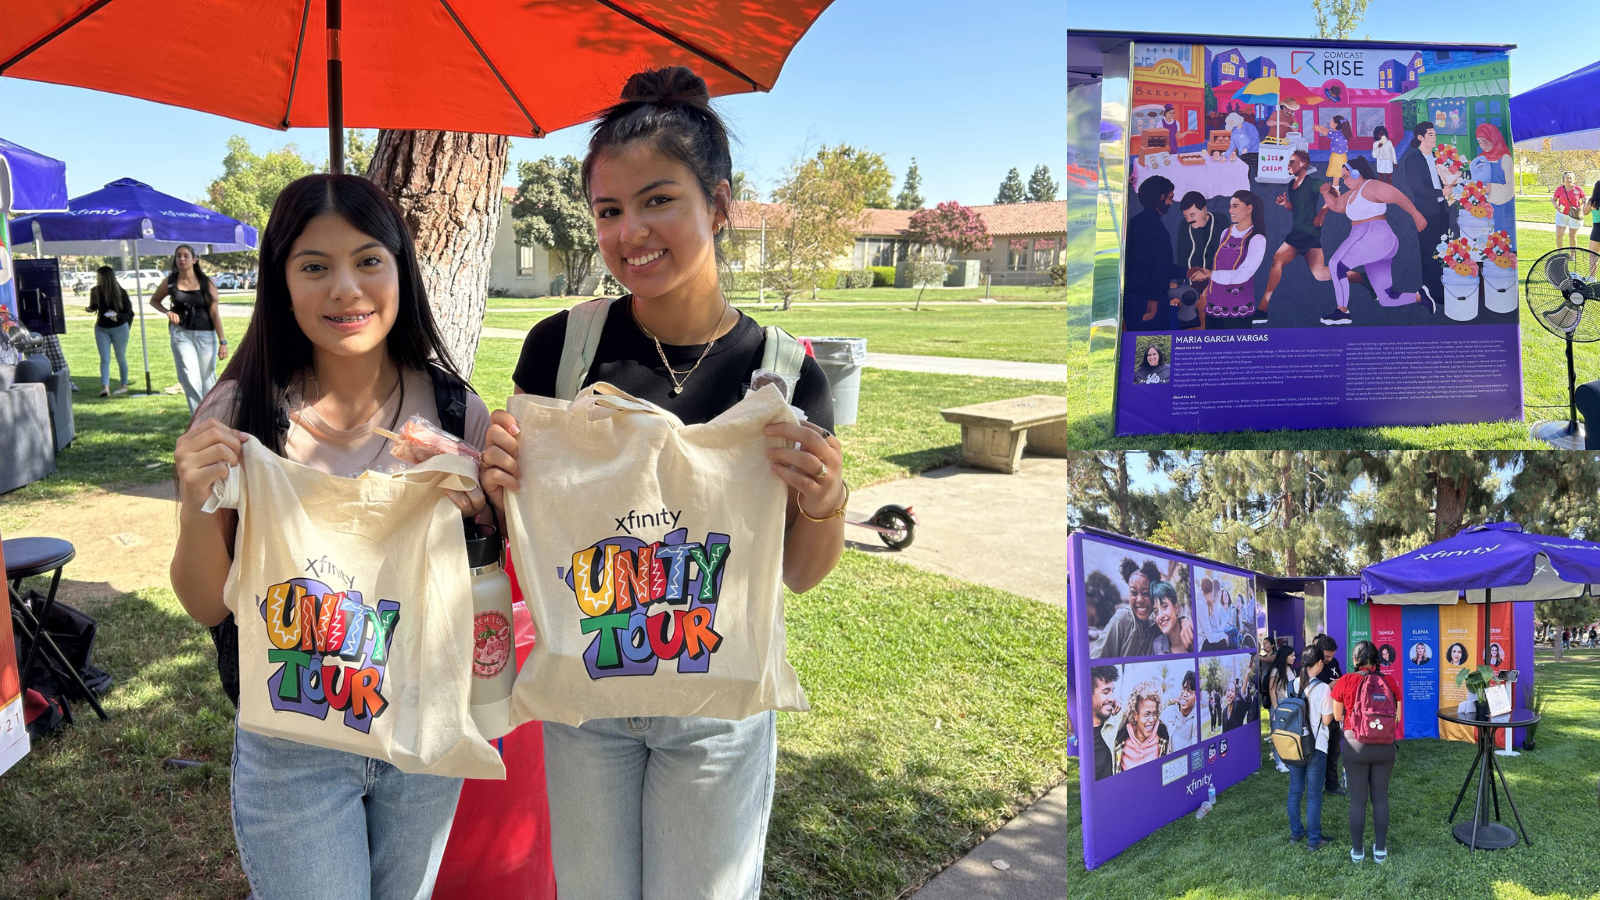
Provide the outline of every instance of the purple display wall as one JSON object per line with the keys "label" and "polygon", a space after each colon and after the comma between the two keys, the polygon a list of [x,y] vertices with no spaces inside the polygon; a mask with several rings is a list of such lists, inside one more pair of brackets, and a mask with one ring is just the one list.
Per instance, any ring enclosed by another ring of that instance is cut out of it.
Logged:
{"label": "purple display wall", "polygon": [[1260,705],[1255,686],[1257,600],[1252,572],[1157,547],[1095,533],[1074,533],[1070,547],[1068,611],[1075,624],[1068,653],[1081,785],[1084,863],[1092,870],[1169,822],[1197,810],[1214,787],[1219,793],[1256,771],[1261,761]]}

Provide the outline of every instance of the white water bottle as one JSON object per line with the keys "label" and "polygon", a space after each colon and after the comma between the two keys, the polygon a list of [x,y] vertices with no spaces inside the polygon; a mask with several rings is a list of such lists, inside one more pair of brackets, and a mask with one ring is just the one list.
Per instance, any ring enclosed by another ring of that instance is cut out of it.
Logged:
{"label": "white water bottle", "polygon": [[491,741],[511,731],[511,696],[516,677],[515,646],[512,618],[511,581],[500,566],[501,542],[497,531],[486,526],[479,526],[469,520],[466,524],[468,557],[473,598],[473,651],[470,713],[481,735]]}

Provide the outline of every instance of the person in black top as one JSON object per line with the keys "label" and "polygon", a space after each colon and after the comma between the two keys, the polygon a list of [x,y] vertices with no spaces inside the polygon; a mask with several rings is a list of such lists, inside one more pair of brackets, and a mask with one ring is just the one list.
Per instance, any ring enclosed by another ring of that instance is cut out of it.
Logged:
{"label": "person in black top", "polygon": [[[1337,657],[1338,643],[1329,635],[1319,634],[1314,639],[1314,644],[1323,651],[1325,663],[1319,678],[1330,686],[1344,673]],[[1339,769],[1340,752],[1337,746],[1340,741],[1330,741],[1325,770],[1325,792],[1340,796],[1348,796],[1348,791],[1342,787]]]}
{"label": "person in black top", "polygon": [[[594,129],[581,172],[604,266],[631,292],[611,305],[585,384],[603,381],[675,413],[686,425],[707,422],[742,399],[766,337],[755,323],[727,302],[719,287],[717,242],[730,214],[732,169],[728,138],[703,79],[681,66],[635,74]],[[755,896],[759,892],[776,759],[775,715],[769,710],[738,722],[703,717],[599,718],[577,727],[547,722],[544,729],[553,865],[562,896],[611,897],[650,895],[654,882],[682,883],[716,873],[700,895],[718,900]],[[843,555],[843,514],[849,491],[841,479],[842,449],[832,430],[831,390],[819,366],[806,359],[790,402],[806,411],[807,423],[768,425],[767,433],[790,444],[767,452],[772,473],[790,489],[781,565],[785,586],[800,594],[818,585]],[[536,326],[527,338],[513,378],[517,392],[553,395],[568,316],[559,313]],[[493,503],[502,506],[505,490],[521,490],[517,424],[506,411],[492,412],[482,482]],[[672,840],[670,822],[691,822],[698,833],[691,849]],[[619,845],[614,836],[632,832],[632,839]]]}
{"label": "person in black top", "polygon": [[[1209,283],[1217,251],[1230,227],[1226,218],[1212,214],[1208,208],[1207,199],[1199,191],[1189,191],[1184,195],[1179,204],[1181,214],[1187,226],[1179,230],[1174,277],[1170,285],[1173,307],[1183,306],[1182,299],[1188,293],[1178,290],[1185,281],[1197,295],[1204,292]],[[1198,304],[1198,327],[1205,328],[1204,307]],[[1180,321],[1174,315],[1172,328],[1191,327],[1187,319]]]}
{"label": "person in black top", "polygon": [[1433,123],[1426,120],[1416,123],[1408,150],[1400,160],[1399,184],[1425,219],[1426,227],[1417,235],[1422,278],[1422,289],[1436,305],[1443,298],[1442,265],[1435,257],[1438,242],[1449,232],[1450,203],[1444,191],[1445,187],[1433,157],[1437,136]]}
{"label": "person in black top", "polygon": [[1164,325],[1159,316],[1159,304],[1167,298],[1171,283],[1183,274],[1176,271],[1173,256],[1173,237],[1161,219],[1171,207],[1175,190],[1173,183],[1163,176],[1148,176],[1136,190],[1143,211],[1130,218],[1127,229],[1124,298],[1124,330],[1153,330]]}
{"label": "person in black top", "polygon": [[95,338],[100,359],[101,397],[110,396],[110,360],[113,349],[119,366],[120,384],[115,393],[125,395],[128,391],[128,366],[126,356],[126,348],[134,312],[126,291],[116,282],[114,271],[108,266],[101,266],[97,271],[97,282],[90,294],[90,302],[85,311],[95,315]]}
{"label": "person in black top", "polygon": [[[169,319],[169,335],[179,382],[182,387],[192,415],[216,381],[216,360],[227,358],[228,348],[218,307],[218,291],[203,270],[192,247],[180,244],[175,251],[172,272],[157,288],[149,303]],[[163,307],[162,301],[170,296],[173,309]]]}

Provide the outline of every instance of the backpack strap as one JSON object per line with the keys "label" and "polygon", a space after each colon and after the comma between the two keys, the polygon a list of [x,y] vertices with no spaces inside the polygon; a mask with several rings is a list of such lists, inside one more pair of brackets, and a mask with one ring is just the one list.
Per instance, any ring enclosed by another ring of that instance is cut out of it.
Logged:
{"label": "backpack strap", "polygon": [[439,427],[450,434],[465,439],[465,421],[467,408],[466,397],[468,393],[475,393],[465,382],[437,365],[429,363],[428,372],[433,388],[436,408],[439,416]]}
{"label": "backpack strap", "polygon": [[765,339],[761,367],[784,376],[792,382],[798,379],[806,354],[798,340],[779,326],[768,326],[763,329],[765,333]]}
{"label": "backpack strap", "polygon": [[595,356],[610,308],[617,298],[601,297],[581,303],[569,309],[561,357],[558,363],[554,398],[571,401],[582,387]]}

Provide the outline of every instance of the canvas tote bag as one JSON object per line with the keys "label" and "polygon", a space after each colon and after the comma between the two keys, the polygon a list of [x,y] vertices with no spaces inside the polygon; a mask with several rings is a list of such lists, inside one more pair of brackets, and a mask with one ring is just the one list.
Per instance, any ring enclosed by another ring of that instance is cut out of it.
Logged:
{"label": "canvas tote bag", "polygon": [[763,433],[769,423],[798,421],[775,386],[763,387],[708,423],[689,426],[659,407],[602,383],[585,388],[571,403],[523,394],[511,396],[507,406],[520,428],[521,491],[509,494],[506,510],[511,552],[538,639],[517,677],[513,695],[513,721],[537,719],[577,726],[588,719],[635,716],[703,716],[738,720],[769,709],[801,711],[809,709],[786,653],[781,579],[787,486],[770,470],[766,449],[784,443]]}
{"label": "canvas tote bag", "polygon": [[477,485],[477,467],[470,459],[444,453],[395,476],[369,472],[357,478],[334,476],[280,457],[254,439],[243,443],[242,467],[234,465],[203,508],[229,507],[239,511],[239,525],[224,597],[239,630],[240,686],[239,725],[249,731],[388,761],[404,772],[476,778],[504,779],[501,757],[474,726],[469,710],[473,649],[473,606],[461,513],[443,489],[468,490]]}

